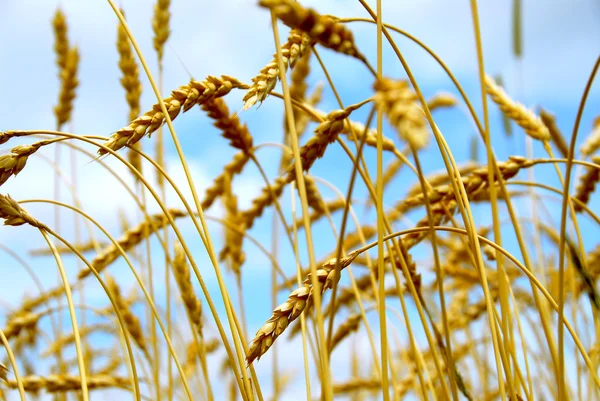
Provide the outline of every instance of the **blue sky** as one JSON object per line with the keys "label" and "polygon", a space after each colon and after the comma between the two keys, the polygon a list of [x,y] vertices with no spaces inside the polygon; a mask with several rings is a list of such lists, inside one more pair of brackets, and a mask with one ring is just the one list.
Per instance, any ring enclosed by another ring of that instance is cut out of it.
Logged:
{"label": "blue sky", "polygon": [[[52,129],[55,125],[52,107],[57,100],[58,82],[53,51],[51,21],[55,8],[60,5],[67,15],[70,41],[79,47],[81,59],[77,97],[70,131],[82,134],[108,135],[127,123],[127,109],[120,82],[115,45],[117,20],[106,1],[2,0],[0,8],[0,52],[4,59],[0,64],[0,129]],[[600,49],[599,3],[592,0],[524,1],[524,56],[518,62],[511,51],[511,2],[481,1],[479,7],[487,73],[503,75],[509,94],[532,108],[541,105],[556,114],[559,126],[569,138],[582,91]],[[271,59],[274,48],[268,13],[249,0],[228,0],[210,3],[190,0],[173,0],[170,38],[165,53],[164,94],[188,82],[190,73],[199,80],[208,75],[228,74],[247,82]],[[473,31],[468,1],[423,0],[419,1],[384,1],[384,19],[421,39],[443,59],[465,88],[480,117],[481,107]],[[200,194],[234,153],[199,109],[194,108],[174,122]],[[79,194],[85,209],[116,235],[121,231],[114,204],[124,209],[133,224],[136,220],[134,203],[120,190],[109,190],[115,183],[98,165],[80,157],[76,160]],[[248,243],[248,260],[244,268],[250,334],[270,316],[268,292],[269,263]],[[346,104],[357,102],[371,95],[372,79],[364,67],[355,61],[320,48],[320,52]],[[407,39],[394,36],[427,98],[439,91],[457,93],[442,70],[425,52]],[[24,171],[1,187],[16,199],[52,198],[52,170],[42,157],[32,157]],[[281,141],[283,107],[280,100],[271,97],[261,106],[239,114],[247,122],[256,144]],[[474,125],[460,109],[437,112],[434,116],[458,161],[469,160],[468,145]],[[122,1],[130,25],[154,73],[157,67],[151,40],[152,1],[143,0]],[[512,139],[505,138],[497,108],[489,103],[492,140],[497,157],[502,160],[511,154],[524,154],[525,135],[515,126]],[[337,144],[328,151],[328,158],[316,162],[312,173],[335,183],[345,194],[350,164]],[[0,253],[0,268],[12,270],[9,279],[0,282],[0,292],[6,302],[17,304],[23,292],[36,293],[25,273],[4,253]],[[43,246],[43,239],[28,227],[0,228],[0,241],[25,257],[28,250]],[[264,184],[255,168],[250,168],[234,183],[242,207],[246,207]],[[304,1],[321,12],[344,16],[367,16],[357,1]],[[362,51],[375,63],[375,25],[352,23],[351,28]],[[599,86],[594,84],[582,121],[577,144],[588,134],[599,107]],[[384,200],[392,206],[417,179],[406,170],[395,180]],[[215,280],[200,242],[193,239],[195,254],[213,293],[217,296]],[[387,45],[384,52],[384,75],[404,79],[405,72]],[[56,278],[51,259],[27,259],[48,285]],[[425,170],[430,172],[444,168],[438,150],[432,145],[421,155]],[[315,236],[319,256],[334,248],[334,239],[323,223]],[[279,150],[267,148],[257,154],[273,179],[280,156]],[[168,167],[179,185],[186,185],[171,141],[167,140]],[[270,213],[251,232],[265,244],[270,244]],[[53,222],[52,207],[27,205],[34,215],[49,224]],[[143,77],[142,111],[156,102],[147,79]],[[71,213],[62,212],[61,232],[69,239],[74,238]],[[226,98],[232,111],[241,111],[243,92],[233,92]],[[326,89],[320,108],[327,111],[337,108],[331,89]],[[291,271],[294,262],[288,246],[282,241],[281,263]],[[550,168],[536,168],[536,176],[558,186]],[[310,86],[325,79],[317,64],[313,61]],[[221,240],[221,227],[211,224],[211,234],[218,245]],[[155,136],[141,140],[146,150],[153,154]],[[488,212],[483,208],[477,215],[478,223],[489,223]],[[374,175],[376,154],[370,149],[366,155]],[[66,257],[69,272],[74,275],[78,268],[74,260]],[[90,299],[104,304],[101,292],[90,291]],[[259,372],[266,373],[270,363],[266,357],[258,366]],[[131,181],[126,171],[109,159],[105,160]],[[193,238],[191,223],[181,223],[185,232]],[[367,192],[359,185],[355,196],[363,200]],[[543,150],[536,144],[533,154],[545,157]],[[364,120],[366,110],[357,112],[353,118]],[[415,255],[426,260],[427,252],[425,247]],[[53,159],[53,148],[39,154]],[[289,192],[281,199],[289,211]],[[3,154],[17,141],[0,146]],[[114,273],[127,267],[119,263],[112,267]],[[343,364],[346,357],[340,352],[335,362]],[[323,188],[324,195],[331,199],[335,194]],[[131,281],[130,273],[123,273],[123,281]],[[210,213],[220,214],[218,205]],[[586,242],[586,249],[597,244]],[[388,129],[387,137],[396,137]]]}

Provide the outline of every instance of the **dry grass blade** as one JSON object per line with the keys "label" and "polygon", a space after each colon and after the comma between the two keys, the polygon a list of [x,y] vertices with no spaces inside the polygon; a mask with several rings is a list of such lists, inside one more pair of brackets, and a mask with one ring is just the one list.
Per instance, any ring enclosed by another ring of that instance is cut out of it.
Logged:
{"label": "dry grass blade", "polygon": [[[312,297],[314,289],[311,284],[310,273],[305,280],[304,285],[290,294],[287,301],[276,308],[273,312],[272,316],[257,332],[249,348],[246,358],[249,365],[266,353],[276,339],[283,333],[290,323],[296,319],[307,309],[312,305]],[[317,271],[317,277],[320,287],[318,291],[324,292],[327,289],[332,287],[334,280],[337,281],[340,277],[334,277],[335,273],[335,268],[337,260],[334,258],[322,265]],[[349,265],[359,253],[353,252],[339,261],[340,269],[343,269]]]}
{"label": "dry grass blade", "polygon": [[[189,84],[182,86],[178,89],[173,91],[170,97],[163,100],[168,113],[171,120],[175,119],[181,111],[186,112],[195,105],[199,105],[213,98],[225,96],[234,88],[244,88],[248,87],[236,79],[229,76],[223,75],[220,77],[209,76],[203,81],[191,80]],[[132,145],[138,142],[142,138],[147,135],[149,136],[164,124],[166,120],[159,104],[155,104],[152,109],[134,120],[126,127],[120,129],[111,135],[110,139],[103,144],[113,151],[117,151],[127,145]],[[100,148],[97,153],[101,156],[108,153]]]}
{"label": "dry grass blade", "polygon": [[544,142],[549,141],[551,137],[547,127],[543,123],[533,112],[521,104],[511,99],[508,95],[501,87],[497,85],[491,77],[486,76],[485,81],[485,89],[493,101],[497,104],[501,111],[525,130],[526,134],[533,138]]}

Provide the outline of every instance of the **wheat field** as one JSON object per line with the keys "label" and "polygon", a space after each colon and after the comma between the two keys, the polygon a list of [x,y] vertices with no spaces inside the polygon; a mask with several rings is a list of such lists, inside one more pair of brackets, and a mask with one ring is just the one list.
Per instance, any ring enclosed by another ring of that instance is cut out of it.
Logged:
{"label": "wheat field", "polygon": [[380,400],[600,400],[600,296],[596,287],[600,278],[599,205],[595,190],[600,177],[600,93],[596,79],[600,58],[597,42],[599,7],[592,0],[479,2],[360,0],[228,0],[208,3],[189,0],[58,1],[4,0],[0,3],[2,112],[0,122],[0,327],[0,400],[241,400],[245,401]]}

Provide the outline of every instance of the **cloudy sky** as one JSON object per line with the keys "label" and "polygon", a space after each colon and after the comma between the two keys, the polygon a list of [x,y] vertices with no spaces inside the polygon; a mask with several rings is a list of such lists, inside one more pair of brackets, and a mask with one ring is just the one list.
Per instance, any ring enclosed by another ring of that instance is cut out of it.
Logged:
{"label": "cloudy sky", "polygon": [[[21,129],[54,129],[55,123],[52,107],[56,104],[59,89],[53,49],[51,20],[58,5],[67,14],[70,40],[80,51],[79,85],[70,131],[82,134],[107,136],[127,123],[127,107],[119,80],[118,57],[115,47],[117,20],[108,3],[100,0],[0,0],[0,130]],[[516,61],[512,51],[511,2],[482,1],[479,6],[486,70],[490,75],[502,74],[510,95],[531,107],[542,105],[556,114],[560,128],[570,137],[579,100],[600,48],[600,3],[594,0],[528,0],[523,2],[523,58]],[[165,51],[164,95],[193,78],[202,79],[208,75],[228,74],[248,83],[271,58],[274,50],[269,14],[252,0],[195,1],[172,0],[171,36]],[[423,0],[415,1],[384,1],[384,20],[418,37],[440,56],[463,85],[480,116],[482,112],[471,13],[468,1]],[[80,156],[74,161],[79,198],[86,210],[114,235],[120,234],[119,209],[125,211],[132,225],[136,222],[135,203],[98,164]],[[233,153],[199,109],[195,108],[175,120],[175,128],[183,145],[199,194],[209,185]],[[53,198],[53,147],[33,156],[22,173],[2,186],[2,191],[18,199]],[[266,258],[248,244],[249,257],[243,271],[247,289],[249,332],[254,332],[269,315],[268,280],[270,267]],[[346,105],[370,97],[372,80],[364,66],[347,58],[320,48],[321,54]],[[395,38],[427,98],[439,91],[456,93],[450,80],[430,56],[415,44],[396,34]],[[256,144],[281,141],[283,108],[280,100],[270,97],[261,107],[240,113],[241,120],[247,122]],[[152,46],[152,0],[123,0],[121,5],[154,75],[158,69]],[[458,161],[469,160],[468,145],[474,126],[461,108],[436,114],[436,120]],[[0,252],[0,268],[12,271],[8,279],[0,281],[3,302],[16,305],[23,293],[36,293],[27,275],[6,253]],[[489,107],[493,144],[499,159],[525,151],[524,133],[515,127],[513,138],[506,140],[496,107]],[[314,174],[333,182],[345,193],[350,165],[338,146],[334,146],[329,159],[315,163]],[[43,246],[43,239],[28,227],[0,228],[0,243],[27,257],[27,251]],[[356,0],[302,1],[323,13],[347,17],[368,17]],[[245,209],[264,184],[255,168],[236,180],[235,189]],[[355,22],[349,26],[354,32],[360,48],[375,63],[375,25]],[[598,85],[594,85],[582,119],[578,143],[587,135],[600,106]],[[166,134],[168,169],[189,199],[190,194],[170,138]],[[51,259],[26,258],[48,285],[56,278]],[[384,50],[384,74],[396,78],[407,76],[388,45]],[[280,152],[267,147],[258,153],[271,178],[275,178]],[[444,167],[437,149],[432,146],[422,154],[428,172]],[[53,225],[53,208],[47,205],[31,204],[26,207],[47,224]],[[270,244],[270,216],[261,220],[252,233],[265,244]],[[318,232],[317,237],[319,256],[333,248],[332,231]],[[63,211],[59,230],[71,241],[74,237],[72,213]],[[407,189],[405,178],[396,180],[385,201],[392,205]],[[142,110],[148,109],[156,100],[147,79],[143,76]],[[232,111],[241,111],[243,92],[233,92],[226,98]],[[326,88],[321,108],[326,111],[337,108],[331,89]],[[310,87],[324,81],[324,75],[313,59]],[[208,267],[206,255],[198,239],[194,241],[198,261]],[[212,291],[217,295],[214,274],[206,266],[203,271]],[[283,245],[281,262],[293,266],[290,250]],[[130,182],[128,172],[112,160],[105,160]],[[219,245],[222,231],[218,225],[211,225],[211,233]],[[146,151],[153,155],[154,137],[142,140]],[[71,171],[69,153],[64,148],[62,168]],[[77,264],[70,258],[67,263],[70,274],[77,272]],[[67,185],[62,187],[62,199],[71,202]],[[1,154],[7,153],[16,141],[0,146]],[[268,358],[258,366],[260,372],[268,372]],[[193,237],[192,226],[183,222],[184,231]],[[356,197],[365,199],[365,188],[358,188]],[[324,188],[323,195],[332,199],[336,194]],[[544,157],[543,150],[535,145],[534,153]],[[410,186],[416,179],[403,172]],[[285,192],[285,205],[289,212],[289,194]],[[374,152],[366,153],[369,161],[374,162]],[[345,356],[339,355],[338,364],[343,365]],[[102,303],[102,294],[91,292]],[[131,280],[130,274],[123,274],[123,281]],[[210,213],[220,215],[218,205]],[[72,178],[68,172],[65,178],[69,183]]]}

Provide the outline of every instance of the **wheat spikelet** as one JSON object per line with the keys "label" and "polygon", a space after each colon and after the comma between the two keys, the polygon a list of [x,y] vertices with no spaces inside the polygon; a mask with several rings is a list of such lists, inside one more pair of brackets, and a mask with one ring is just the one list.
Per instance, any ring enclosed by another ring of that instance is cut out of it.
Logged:
{"label": "wheat spikelet", "polygon": [[[580,178],[579,184],[577,185],[575,193],[574,198],[587,205],[590,199],[591,194],[595,191],[596,185],[600,179],[600,170],[595,167],[586,167],[584,174]],[[578,203],[573,203],[575,211],[579,213],[583,210],[583,206]],[[593,156],[591,159],[592,162],[596,164],[600,164],[600,156]]]}
{"label": "wheat spikelet", "polygon": [[222,131],[222,136],[230,141],[230,145],[250,155],[253,147],[253,139],[246,125],[241,123],[238,116],[234,114],[230,115],[229,110],[224,100],[220,98],[214,98],[207,101],[201,105],[202,109],[207,112],[208,116],[215,121],[213,125]]}
{"label": "wheat spikelet", "polygon": [[427,102],[428,107],[431,111],[442,108],[448,108],[456,106],[458,102],[457,98],[453,95],[449,93],[444,92],[440,92],[432,96]]}
{"label": "wheat spikelet", "polygon": [[600,146],[600,117],[597,117],[594,121],[592,131],[588,137],[585,140],[583,144],[580,149],[581,154],[584,158],[589,156],[596,152]]}
{"label": "wheat spikelet", "polygon": [[40,313],[22,313],[12,317],[6,324],[6,326],[3,332],[7,339],[10,339],[19,335],[22,331],[31,330],[35,329],[39,320],[43,315]]}
{"label": "wheat spikelet", "polygon": [[234,175],[240,174],[249,159],[249,155],[244,152],[240,152],[235,154],[231,162],[228,163],[224,168],[222,174],[215,179],[213,185],[206,190],[205,196],[201,203],[201,207],[205,210],[209,208],[213,204],[217,197],[223,194],[225,190],[225,183],[232,180]]}
{"label": "wheat spikelet", "polygon": [[526,134],[541,141],[549,141],[551,137],[547,127],[543,123],[533,112],[521,104],[512,100],[508,95],[501,87],[497,85],[491,77],[485,76],[485,89],[493,101],[497,104],[501,111],[525,130]]}
{"label": "wheat spikelet", "polygon": [[565,158],[568,156],[568,146],[563,135],[557,126],[555,116],[542,108],[539,108],[540,117],[543,123],[547,128],[553,141],[560,152]]}
{"label": "wheat spikelet", "polygon": [[159,63],[162,63],[164,49],[164,45],[168,39],[170,34],[169,23],[171,14],[169,10],[170,4],[170,0],[158,0],[154,7],[154,13],[152,21],[152,26],[154,34],[153,41],[153,45],[158,57]]}
{"label": "wheat spikelet", "polygon": [[57,121],[57,125],[59,129],[70,119],[73,106],[73,101],[76,95],[75,91],[79,83],[77,77],[79,58],[79,54],[76,47],[69,50],[66,56],[66,62],[64,67],[60,72],[61,87],[59,95],[59,101],[57,106],[55,106],[54,111]]}
{"label": "wheat spikelet", "polygon": [[[136,246],[149,235],[155,231],[163,228],[169,225],[169,220],[163,213],[151,215],[149,220],[144,221],[124,233],[117,241],[118,245],[126,252]],[[120,257],[121,253],[116,245],[112,244],[100,252],[92,261],[91,264],[99,273]],[[174,219],[186,216],[186,213],[177,209],[169,209],[170,216]],[[78,273],[78,279],[82,279],[92,274],[91,269],[85,268]]]}
{"label": "wheat spikelet", "polygon": [[[344,120],[361,105],[357,104],[348,107],[342,110],[334,110],[327,115],[324,121],[319,124],[315,130],[315,135],[310,138],[299,150],[301,162],[303,170],[308,171],[316,160],[324,155],[327,146],[335,141],[338,135],[343,130]],[[295,179],[295,172],[293,165],[287,168],[291,180]]]}
{"label": "wheat spikelet", "polygon": [[[96,243],[101,247],[107,247],[106,243],[98,243],[91,240],[80,244],[72,244],[72,247],[76,249],[78,252],[83,253],[94,251],[96,250]],[[47,248],[40,248],[28,251],[30,256],[45,256],[52,255],[52,251]],[[66,254],[73,253],[72,249],[64,245],[56,245],[56,250],[61,254]]]}
{"label": "wheat spikelet", "polygon": [[[26,392],[38,393],[42,389],[49,393],[58,393],[74,391],[81,391],[81,381],[80,376],[62,374],[60,375],[38,376],[37,375],[23,376],[21,378],[22,383]],[[113,388],[130,388],[130,379],[125,377],[119,377],[104,375],[90,375],[86,377],[87,386],[89,390]],[[9,380],[5,383],[8,388],[17,389],[18,387],[16,380]]]}
{"label": "wheat spikelet", "polygon": [[52,143],[52,140],[46,140],[27,145],[19,145],[12,148],[10,154],[0,156],[0,185],[4,184],[11,176],[15,176],[22,171],[26,164],[29,157],[41,147]]}
{"label": "wheat spikelet", "polygon": [[304,178],[305,183],[307,202],[310,207],[318,213],[325,213],[325,202],[324,202],[317,185],[312,177],[306,174]]}
{"label": "wheat spikelet", "polygon": [[[301,313],[312,305],[312,299],[314,289],[311,283],[310,273],[305,280],[304,285],[290,294],[287,301],[276,308],[271,317],[258,331],[250,346],[246,357],[248,365],[252,364],[254,360],[258,359],[266,353],[276,339],[283,333],[290,323],[300,316]],[[316,272],[320,288],[318,290],[322,292],[329,288],[333,285],[333,281],[340,278],[335,276],[335,268],[337,260],[334,258],[322,265]],[[359,253],[353,252],[339,261],[340,270],[348,266]]]}
{"label": "wheat spikelet", "polygon": [[[236,276],[238,284],[241,279],[241,269],[246,257],[243,251],[243,244],[244,234],[225,226],[225,244],[219,255],[220,260],[229,259],[231,268]],[[225,190],[222,199],[225,209],[225,219],[231,224],[243,231],[245,229],[243,217],[238,209],[237,201],[237,197],[233,194],[230,180],[225,180]]]}
{"label": "wheat spikelet", "polygon": [[400,137],[410,144],[410,146],[416,150],[423,148],[428,144],[429,138],[429,133],[427,127],[427,122],[423,111],[419,105],[417,96],[415,92],[411,90],[407,81],[401,80],[394,81],[388,78],[384,78],[376,81],[374,85],[376,103],[381,106],[386,114],[391,125],[397,130]]}
{"label": "wheat spikelet", "polygon": [[358,330],[360,324],[361,318],[361,314],[353,314],[344,322],[338,327],[332,338],[329,350],[332,352],[336,347],[340,343],[349,335],[354,332]]}
{"label": "wheat spikelet", "polygon": [[0,195],[0,219],[4,219],[4,225],[17,226],[27,224],[46,231],[47,227],[35,219],[27,212],[15,201],[8,195]]}
{"label": "wheat spikelet", "polygon": [[70,46],[69,44],[67,32],[68,28],[66,21],[66,17],[59,7],[55,12],[55,14],[52,23],[53,27],[55,40],[54,45],[54,50],[56,54],[59,71],[61,71],[65,69],[67,63],[67,59]]}
{"label": "wheat spikelet", "polygon": [[[430,186],[435,187],[445,184],[449,182],[451,178],[446,170],[441,170],[427,175],[425,179]],[[480,167],[476,162],[469,161],[457,166],[458,170],[461,176],[468,174],[472,172],[476,169]],[[407,196],[413,196],[418,194],[422,192],[422,190],[420,182],[416,182],[408,191]]]}
{"label": "wheat spikelet", "polygon": [[252,206],[247,210],[241,213],[245,228],[249,229],[253,226],[255,219],[261,216],[265,208],[273,203],[281,194],[285,186],[293,180],[290,175],[278,177],[270,186],[264,188],[259,196],[252,201]]}
{"label": "wheat spikelet", "polygon": [[[208,76],[204,81],[191,80],[189,84],[182,86],[172,92],[171,96],[163,100],[168,113],[172,120],[176,118],[182,110],[185,112],[195,105],[201,104],[212,98],[221,97],[225,95],[235,88],[246,88],[246,86],[233,77],[222,75],[220,78],[212,76]],[[165,116],[162,112],[159,104],[155,104],[152,109],[134,120],[126,127],[120,129],[111,135],[104,145],[113,151],[117,151],[126,145],[133,145],[146,135],[150,136],[154,132],[166,122]],[[101,156],[107,153],[105,150],[101,149],[97,152]]]}
{"label": "wheat spikelet", "polygon": [[139,319],[131,311],[128,304],[122,296],[119,286],[113,278],[107,275],[105,279],[106,285],[110,293],[110,294],[121,314],[125,325],[125,329],[129,332],[134,341],[143,352],[149,361],[149,355],[142,329]]}
{"label": "wheat spikelet", "polygon": [[[60,336],[57,340],[50,344],[48,348],[40,355],[43,357],[48,357],[55,354],[68,345],[75,343],[75,338],[74,334]],[[95,323],[80,328],[79,333],[82,338],[88,335],[100,332],[114,334],[115,328],[113,324],[99,323]]]}
{"label": "wheat spikelet", "polygon": [[[126,98],[129,108],[129,121],[133,120],[139,115],[140,109],[140,98],[142,90],[142,86],[139,77],[139,69],[134,57],[127,33],[124,27],[119,23],[118,28],[116,45],[119,55],[119,67],[122,73],[121,84],[125,90]],[[128,153],[128,160],[130,164],[140,172],[142,171],[142,165],[141,154],[131,149]],[[141,146],[138,142],[132,146],[137,150],[141,150]],[[125,12],[121,9],[121,13],[125,18]]]}
{"label": "wheat spikelet", "polygon": [[[325,210],[329,210],[329,213],[333,213],[340,210],[344,209],[346,205],[346,201],[342,199],[336,199],[326,203],[326,208],[323,209],[323,211],[313,211],[309,216],[309,220],[311,224],[319,220],[325,216]],[[298,229],[303,229],[303,222],[304,222],[303,218],[297,219],[295,224]]]}
{"label": "wheat spikelet", "polygon": [[[273,60],[260,70],[259,74],[252,79],[253,84],[250,87],[243,99],[244,103],[244,110],[247,110],[258,102],[264,101],[274,88],[279,78],[279,66],[276,53]],[[309,36],[293,29],[290,32],[287,42],[281,46],[281,55],[283,63],[285,69],[294,67],[296,63],[308,49],[311,41]]]}
{"label": "wheat spikelet", "polygon": [[187,262],[186,255],[180,243],[177,240],[174,245],[173,273],[180,291],[181,298],[188,312],[189,317],[195,329],[202,339],[202,306],[196,295],[190,279],[190,270]]}
{"label": "wheat spikelet", "polygon": [[293,29],[297,29],[306,33],[314,40],[318,43],[337,52],[354,57],[366,63],[365,57],[359,51],[356,46],[352,32],[347,29],[344,25],[338,23],[332,18],[321,15],[314,10],[305,8],[297,2],[290,0],[260,0],[259,3],[262,7],[269,8],[275,15],[279,19],[285,24]]}
{"label": "wheat spikelet", "polygon": [[[475,170],[469,175],[461,177],[462,182],[464,186],[469,199],[475,198],[478,194],[485,193],[490,184],[488,181],[487,167],[482,167]],[[523,168],[531,167],[534,163],[532,161],[520,156],[510,156],[508,161],[503,162],[499,162],[497,166],[504,181],[513,177]],[[428,198],[432,205],[439,202],[455,200],[455,196],[454,191],[451,185],[450,184],[439,186],[433,188],[428,191]],[[405,213],[409,210],[413,208],[424,204],[424,194],[418,194],[409,197],[397,203],[396,210],[401,213]]]}
{"label": "wheat spikelet", "polygon": [[382,384],[380,379],[376,378],[360,378],[356,377],[347,382],[333,384],[333,393],[338,395],[355,393],[355,392],[360,390],[375,391],[380,391]]}
{"label": "wheat spikelet", "polygon": [[[302,112],[296,108],[293,108],[294,112],[298,114],[295,116],[294,120],[296,124],[296,130],[299,141],[305,132],[308,126],[311,121],[311,116],[306,113]],[[313,90],[306,102],[309,106],[314,107],[322,100],[322,97],[324,85],[320,82]],[[282,160],[282,167],[287,166],[291,159],[292,156],[290,152],[287,158]],[[300,68],[296,67],[295,71]]]}

